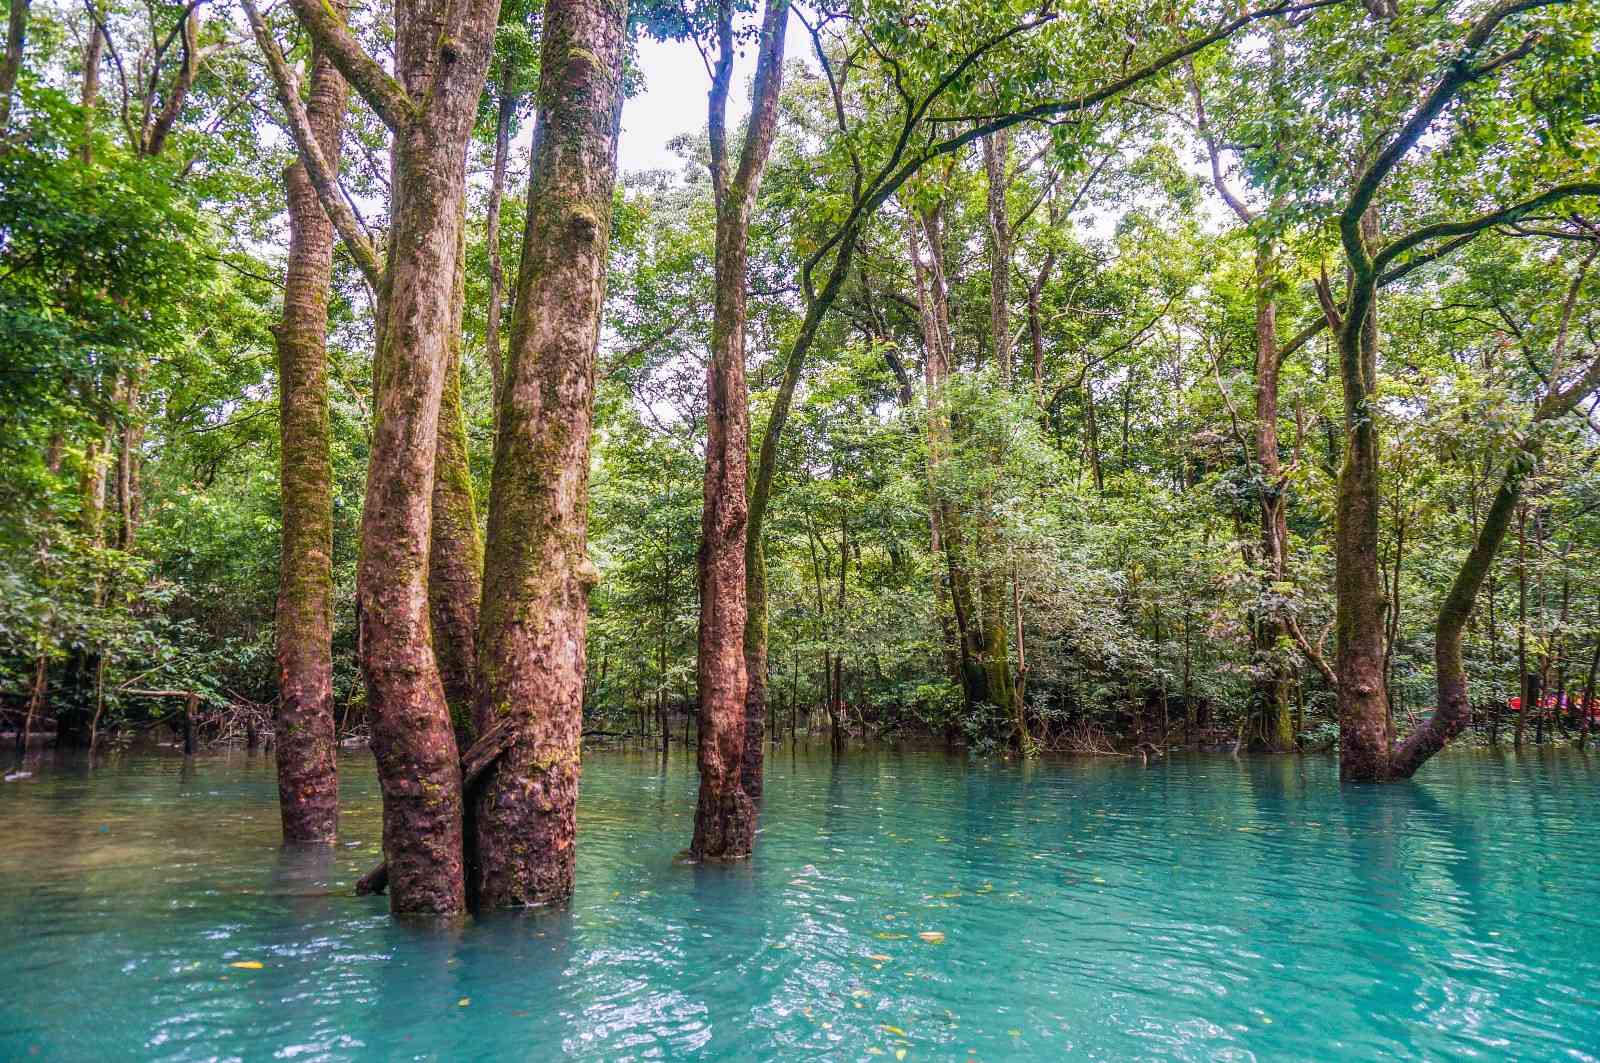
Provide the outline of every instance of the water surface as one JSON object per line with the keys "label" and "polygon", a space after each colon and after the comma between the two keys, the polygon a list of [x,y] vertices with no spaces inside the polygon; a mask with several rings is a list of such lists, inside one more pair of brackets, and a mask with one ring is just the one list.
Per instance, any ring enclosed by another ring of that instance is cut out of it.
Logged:
{"label": "water surface", "polygon": [[368,755],[344,757],[342,845],[319,855],[281,849],[271,759],[239,753],[197,759],[123,755],[88,771],[81,761],[34,765],[34,778],[0,786],[0,1059],[710,1059],[1600,1059],[1600,767],[1580,757],[1442,756],[1409,785],[1340,789],[1333,762],[1316,758],[1179,758],[1147,769],[1122,760],[990,764],[924,753],[856,753],[835,764],[826,749],[773,755],[757,856],[747,867],[692,867],[673,863],[692,832],[693,762],[636,752],[585,753],[577,895],[568,911],[501,916],[451,930],[393,923],[382,900],[350,897],[349,884],[374,861],[380,810]]}

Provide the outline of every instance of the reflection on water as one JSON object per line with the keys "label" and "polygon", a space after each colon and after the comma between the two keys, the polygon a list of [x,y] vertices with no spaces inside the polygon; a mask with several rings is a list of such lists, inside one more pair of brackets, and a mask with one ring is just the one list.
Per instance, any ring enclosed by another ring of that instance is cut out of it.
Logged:
{"label": "reflection on water", "polygon": [[700,1058],[1059,1059],[1600,1058],[1600,768],[1578,756],[1447,755],[1411,785],[1341,790],[1329,760],[1180,758],[1148,768],[1106,759],[1006,766],[893,750],[833,761],[826,750],[782,750],[771,760],[758,857],[746,867],[691,867],[673,862],[692,832],[694,773],[685,759],[663,768],[655,753],[589,752],[585,761],[577,897],[569,910],[500,915],[453,929],[392,922],[381,899],[355,899],[348,887],[376,856],[380,808],[367,755],[342,760],[343,842],[332,851],[281,848],[271,760],[239,753],[195,761],[131,756],[98,765],[45,761],[30,779],[0,786],[0,1058],[552,1059]]}

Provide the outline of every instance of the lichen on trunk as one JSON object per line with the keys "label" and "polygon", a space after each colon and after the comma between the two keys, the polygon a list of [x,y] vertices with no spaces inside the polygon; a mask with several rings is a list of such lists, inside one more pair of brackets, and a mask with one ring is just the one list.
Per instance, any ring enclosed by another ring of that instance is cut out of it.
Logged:
{"label": "lichen on trunk", "polygon": [[475,890],[480,908],[513,907],[561,902],[572,893],[588,597],[598,573],[587,555],[588,472],[596,354],[600,330],[615,170],[627,4],[624,0],[553,0],[545,10],[533,167],[491,484],[475,717],[480,733],[507,719],[515,721],[517,739],[486,775],[475,805]]}
{"label": "lichen on trunk", "polygon": [[[332,700],[333,503],[326,351],[327,309],[335,234],[302,162],[296,161],[286,172],[290,238],[282,320],[275,330],[279,369],[282,541],[276,627],[279,698],[275,715],[276,762],[284,840],[296,843],[332,843],[336,837],[338,802],[335,731]],[[349,89],[329,57],[319,50],[314,56],[306,113],[326,158],[335,160]]]}

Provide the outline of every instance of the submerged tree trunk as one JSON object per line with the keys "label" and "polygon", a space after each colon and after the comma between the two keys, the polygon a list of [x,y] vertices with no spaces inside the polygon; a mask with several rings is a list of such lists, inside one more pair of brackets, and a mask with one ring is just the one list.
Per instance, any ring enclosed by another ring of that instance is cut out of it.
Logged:
{"label": "submerged tree trunk", "polygon": [[457,746],[433,648],[427,586],[439,414],[449,362],[466,150],[492,48],[499,0],[447,4],[440,0],[411,0],[396,21],[394,78],[364,51],[332,7],[314,0],[291,0],[300,21],[392,131],[393,190],[387,266],[381,280],[382,319],[374,368],[376,388],[369,474],[362,517],[357,592],[363,665],[384,809],[384,842],[391,909],[398,913],[458,914],[465,908],[461,775]]}
{"label": "submerged tree trunk", "polygon": [[627,3],[623,0],[551,0],[544,13],[539,99],[524,246],[518,279],[491,489],[481,626],[476,720],[480,733],[496,721],[513,720],[518,737],[488,774],[476,801],[477,902],[487,909],[564,901],[573,887],[588,594],[599,576],[587,553],[588,472],[596,354],[601,324],[615,169]]}
{"label": "submerged tree trunk", "polygon": [[746,658],[748,478],[749,423],[745,365],[747,262],[749,224],[775,130],[788,10],[783,0],[767,0],[754,88],[753,113],[736,164],[728,158],[725,110],[734,57],[733,4],[721,3],[718,22],[718,54],[709,101],[711,172],[717,218],[715,259],[716,293],[707,381],[707,436],[701,538],[698,560],[700,607],[698,636],[699,790],[691,853],[695,858],[736,859],[750,856],[756,828],[751,790],[759,794],[765,718],[764,693],[752,704]]}
{"label": "submerged tree trunk", "polygon": [[1392,737],[1384,679],[1384,599],[1378,548],[1378,434],[1375,403],[1377,328],[1373,299],[1367,300],[1361,320],[1346,323],[1339,337],[1340,367],[1345,400],[1346,458],[1340,471],[1336,504],[1336,631],[1341,780],[1359,782],[1385,781],[1391,777],[1389,761]]}
{"label": "submerged tree trunk", "polygon": [[[302,162],[298,161],[286,170],[290,239],[282,320],[275,332],[279,368],[282,550],[276,624],[279,699],[275,715],[276,761],[284,839],[292,843],[332,843],[337,833],[338,793],[332,687],[332,623],[333,601],[332,544],[333,498],[326,353],[327,309],[335,234]],[[326,53],[315,51],[306,112],[325,157],[335,164],[349,89]]]}

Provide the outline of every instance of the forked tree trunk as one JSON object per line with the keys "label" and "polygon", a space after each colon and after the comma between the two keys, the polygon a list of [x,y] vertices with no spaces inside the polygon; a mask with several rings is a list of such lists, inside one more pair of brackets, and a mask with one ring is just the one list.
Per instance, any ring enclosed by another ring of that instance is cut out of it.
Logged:
{"label": "forked tree trunk", "polygon": [[[283,832],[286,843],[332,843],[337,835],[338,791],[332,689],[332,479],[326,355],[327,307],[335,233],[302,162],[298,161],[286,170],[290,239],[282,320],[275,332],[279,368],[282,550],[276,624],[279,700],[275,716],[276,760]],[[313,58],[307,114],[324,156],[336,165],[341,127],[349,96],[346,83],[326,54],[318,50]]]}
{"label": "forked tree trunk", "polygon": [[[750,119],[737,161],[728,159],[726,106],[734,59],[733,4],[721,3],[718,21],[718,58],[708,104],[713,192],[717,217],[715,258],[716,292],[707,383],[707,438],[701,537],[698,560],[700,611],[698,631],[699,790],[691,855],[703,859],[740,859],[751,855],[756,817],[750,791],[760,792],[765,717],[764,686],[752,703],[746,657],[749,415],[745,365],[748,229],[776,125],[788,7],[780,0],[767,0]],[[763,638],[761,648],[756,668],[765,670]]]}
{"label": "forked tree trunk", "polygon": [[392,131],[393,190],[387,267],[382,275],[382,323],[375,363],[374,421],[357,582],[362,654],[384,810],[384,842],[391,909],[398,913],[460,914],[465,908],[461,775],[457,746],[433,648],[427,586],[439,417],[450,351],[466,150],[491,53],[499,0],[409,0],[396,12],[394,78],[360,48],[334,10],[318,0],[291,0],[298,18]]}
{"label": "forked tree trunk", "polygon": [[587,555],[588,470],[596,355],[605,287],[627,13],[626,0],[554,0],[545,8],[539,94],[524,248],[520,265],[491,491],[481,626],[476,720],[480,733],[497,720],[516,720],[518,738],[485,777],[475,816],[478,904],[487,908],[544,904],[563,900],[572,893],[588,595],[599,575]]}

